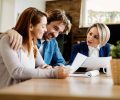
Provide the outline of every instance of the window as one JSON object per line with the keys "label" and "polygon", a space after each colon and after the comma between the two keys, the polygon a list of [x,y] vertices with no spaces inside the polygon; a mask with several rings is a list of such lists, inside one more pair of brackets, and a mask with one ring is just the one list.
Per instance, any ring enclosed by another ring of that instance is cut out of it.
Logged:
{"label": "window", "polygon": [[117,24],[119,23],[120,25],[120,1],[118,0],[82,0],[82,6],[81,10],[82,8],[81,15],[80,26],[89,26],[94,23],[99,22],[101,22],[107,24]]}

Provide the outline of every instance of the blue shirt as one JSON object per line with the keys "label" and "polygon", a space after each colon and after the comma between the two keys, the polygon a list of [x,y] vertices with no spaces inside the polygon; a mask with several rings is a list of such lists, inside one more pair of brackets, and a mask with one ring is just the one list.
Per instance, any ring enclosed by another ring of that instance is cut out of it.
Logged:
{"label": "blue shirt", "polygon": [[[58,44],[55,38],[54,38],[49,41],[45,41],[43,48],[43,55],[42,55],[45,62],[45,63],[53,66],[58,65],[65,65],[66,63],[59,49]],[[41,43],[40,41],[42,40],[38,39],[38,44],[37,45],[39,50]]]}

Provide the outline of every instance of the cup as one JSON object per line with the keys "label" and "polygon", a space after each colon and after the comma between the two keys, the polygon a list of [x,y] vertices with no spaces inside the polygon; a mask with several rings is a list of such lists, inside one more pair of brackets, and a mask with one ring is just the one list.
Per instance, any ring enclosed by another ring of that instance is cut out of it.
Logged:
{"label": "cup", "polygon": [[105,72],[106,76],[111,76],[111,66],[110,61],[106,67],[103,67],[103,72],[104,74]]}
{"label": "cup", "polygon": [[120,85],[120,59],[112,59],[111,62],[112,76],[113,81],[114,85]]}

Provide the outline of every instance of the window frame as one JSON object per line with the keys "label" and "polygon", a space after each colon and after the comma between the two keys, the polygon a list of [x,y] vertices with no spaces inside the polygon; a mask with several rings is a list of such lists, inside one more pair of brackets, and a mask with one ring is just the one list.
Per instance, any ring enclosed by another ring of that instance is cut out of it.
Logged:
{"label": "window frame", "polygon": [[[89,27],[88,23],[87,22],[87,13],[88,15],[87,10],[87,6],[86,8],[87,4],[87,0],[81,0],[81,9],[80,13],[81,11],[80,16],[79,28],[84,27]],[[108,25],[116,24],[120,24],[120,23],[105,23]]]}

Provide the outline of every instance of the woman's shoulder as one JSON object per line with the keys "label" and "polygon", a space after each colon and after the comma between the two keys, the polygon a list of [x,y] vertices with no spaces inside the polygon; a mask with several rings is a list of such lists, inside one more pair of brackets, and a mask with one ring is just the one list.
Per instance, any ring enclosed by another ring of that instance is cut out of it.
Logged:
{"label": "woman's shoulder", "polygon": [[110,44],[108,43],[106,43],[106,45],[102,47],[105,48],[110,48]]}
{"label": "woman's shoulder", "polygon": [[82,41],[81,40],[80,45],[87,45],[87,42],[86,41]]}
{"label": "woman's shoulder", "polygon": [[2,37],[0,39],[0,43],[3,43],[8,42],[9,38],[9,35],[6,33],[2,33]]}
{"label": "woman's shoulder", "polygon": [[106,43],[106,46],[110,46],[110,43]]}
{"label": "woman's shoulder", "polygon": [[81,48],[87,46],[87,43],[84,41],[80,42],[79,44],[75,44],[74,47],[80,47]]}
{"label": "woman's shoulder", "polygon": [[2,37],[0,40],[0,52],[3,53],[7,52],[12,48],[10,48],[9,35],[6,34],[3,36]]}
{"label": "woman's shoulder", "polygon": [[101,50],[105,50],[104,51],[109,53],[110,51],[110,44],[108,43],[106,43],[106,45],[102,47],[101,46]]}

